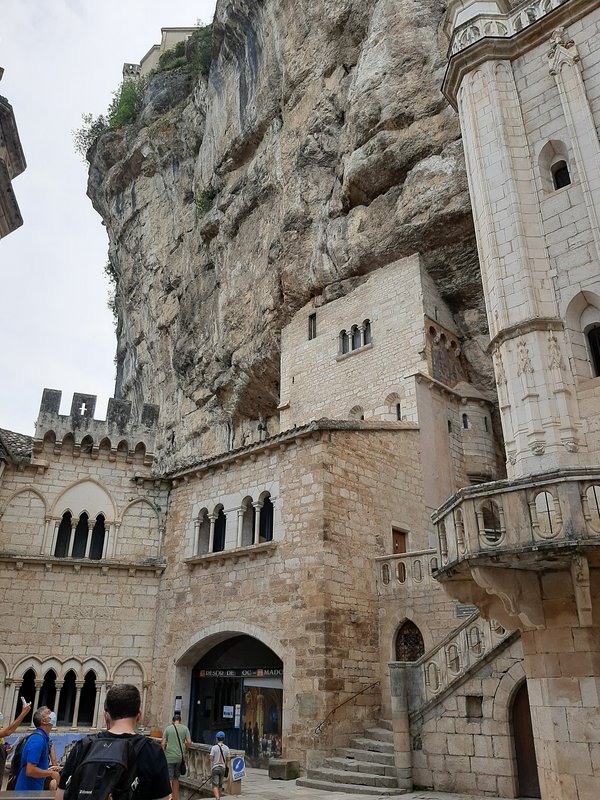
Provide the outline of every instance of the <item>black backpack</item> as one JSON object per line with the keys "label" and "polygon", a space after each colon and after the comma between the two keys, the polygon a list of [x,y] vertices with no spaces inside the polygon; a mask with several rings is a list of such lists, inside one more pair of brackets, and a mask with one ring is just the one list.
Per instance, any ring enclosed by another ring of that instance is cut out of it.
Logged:
{"label": "black backpack", "polygon": [[38,734],[37,730],[29,734],[20,738],[15,747],[9,770],[9,776],[6,788],[6,790],[15,790],[15,785],[22,767],[22,754],[24,747],[30,736]]}
{"label": "black backpack", "polygon": [[132,800],[138,784],[137,771],[137,758],[142,748],[148,740],[146,736],[138,735],[120,738],[98,735],[84,737],[79,744],[73,771],[67,781],[64,800],[105,800],[110,796],[115,800]]}

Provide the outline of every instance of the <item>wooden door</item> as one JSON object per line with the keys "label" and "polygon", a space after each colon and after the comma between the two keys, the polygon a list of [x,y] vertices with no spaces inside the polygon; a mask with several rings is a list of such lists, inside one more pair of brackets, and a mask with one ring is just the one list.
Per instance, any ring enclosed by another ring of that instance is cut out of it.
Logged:
{"label": "wooden door", "polygon": [[524,681],[515,696],[512,711],[512,723],[517,766],[518,786],[519,796],[523,798],[541,798],[535,750],[527,687]]}
{"label": "wooden door", "polygon": [[407,536],[406,532],[394,528],[392,529],[393,549],[393,554],[402,554],[407,552]]}

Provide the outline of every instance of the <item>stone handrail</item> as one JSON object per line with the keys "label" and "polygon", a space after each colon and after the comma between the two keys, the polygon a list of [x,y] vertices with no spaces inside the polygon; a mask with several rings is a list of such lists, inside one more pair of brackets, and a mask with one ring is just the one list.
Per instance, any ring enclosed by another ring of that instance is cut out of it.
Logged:
{"label": "stone handrail", "polygon": [[521,3],[508,14],[478,14],[453,30],[448,57],[450,57],[465,49],[475,42],[486,37],[495,37],[508,38],[520,32],[569,0],[526,0]]}
{"label": "stone handrail", "polygon": [[433,521],[437,524],[440,570],[446,570],[453,565],[475,557],[491,562],[497,561],[504,553],[517,553],[524,566],[529,559],[529,553],[550,550],[574,548],[587,541],[600,539],[600,468],[562,470],[537,475],[534,483],[529,478],[511,482],[500,481],[462,489],[433,514]]}
{"label": "stone handrail", "polygon": [[[186,775],[180,778],[181,785],[188,789],[197,791],[205,790],[208,795],[211,789],[210,782],[211,769],[210,756],[211,745],[192,743],[188,749],[186,759],[187,766]],[[232,781],[231,759],[245,755],[244,751],[230,749],[230,756],[227,760],[230,768],[229,776],[223,783],[226,795],[240,795],[242,781]]]}
{"label": "stone handrail", "polygon": [[375,559],[377,567],[377,583],[379,594],[391,592],[401,587],[413,590],[430,585],[434,582],[432,574],[438,567],[438,555],[435,549],[378,557]]}
{"label": "stone handrail", "polygon": [[466,620],[438,645],[423,656],[416,664],[421,673],[423,682],[424,703],[442,693],[450,684],[459,679],[472,667],[479,662],[502,642],[511,636],[513,632],[505,630],[500,624],[493,620],[485,620],[476,612]]}

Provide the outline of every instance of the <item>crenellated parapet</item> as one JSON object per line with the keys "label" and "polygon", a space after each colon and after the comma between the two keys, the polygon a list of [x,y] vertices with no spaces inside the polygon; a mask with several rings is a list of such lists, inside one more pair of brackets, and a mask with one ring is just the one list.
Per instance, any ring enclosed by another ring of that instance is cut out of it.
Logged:
{"label": "crenellated parapet", "polygon": [[130,401],[113,398],[109,398],[106,420],[94,419],[97,395],[74,392],[69,415],[60,414],[62,391],[45,388],[43,394],[36,426],[33,447],[34,455],[41,453],[44,449],[59,453],[66,447],[75,455],[86,454],[96,458],[102,451],[113,461],[118,455],[129,462],[142,461],[146,466],[152,463],[155,444],[155,437],[159,411],[156,405],[144,404],[139,416],[132,417],[132,405]]}

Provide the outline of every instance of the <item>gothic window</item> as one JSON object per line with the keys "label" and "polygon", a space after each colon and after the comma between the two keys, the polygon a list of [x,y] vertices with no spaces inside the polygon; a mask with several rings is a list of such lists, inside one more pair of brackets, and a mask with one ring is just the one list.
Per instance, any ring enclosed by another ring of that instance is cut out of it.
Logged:
{"label": "gothic window", "polygon": [[89,557],[92,560],[98,560],[102,559],[104,548],[106,531],[105,528],[105,517],[100,513],[96,518],[92,533]]}
{"label": "gothic window", "polygon": [[76,676],[74,670],[69,670],[65,676],[62,689],[60,693],[60,700],[56,711],[58,724],[64,726],[71,725],[73,718],[76,694]]}
{"label": "gothic window", "polygon": [[214,531],[213,548],[213,552],[219,552],[225,550],[226,522],[226,517],[222,505],[219,509],[215,522]]}
{"label": "gothic window", "polygon": [[399,629],[396,637],[395,650],[396,661],[407,662],[413,662],[422,657],[425,651],[423,637],[418,627],[411,620],[406,620]]}
{"label": "gothic window", "polygon": [[557,190],[571,184],[571,180],[569,170],[566,161],[560,160],[551,166],[552,175],[554,187]]}
{"label": "gothic window", "polygon": [[55,705],[56,693],[56,674],[54,670],[51,669],[46,672],[40,692],[38,703],[38,707],[47,706],[51,709],[53,709]]}
{"label": "gothic window", "polygon": [[89,532],[88,518],[88,514],[84,512],[80,516],[75,531],[72,553],[72,558],[85,558]]}
{"label": "gothic window", "polygon": [[17,695],[17,702],[14,717],[18,716],[22,709],[22,703],[21,698],[24,697],[32,706],[30,710],[24,719],[22,724],[26,724],[31,722],[34,710],[33,706],[33,702],[35,698],[36,688],[35,684],[36,678],[36,672],[31,668],[25,672],[19,689]]}
{"label": "gothic window", "polygon": [[81,452],[88,455],[92,453],[93,447],[93,440],[90,435],[86,435],[81,442]]}
{"label": "gothic window", "polygon": [[591,357],[594,376],[599,378],[600,374],[600,325],[587,330],[587,336]]}
{"label": "gothic window", "polygon": [[71,534],[72,514],[67,510],[63,515],[58,531],[55,547],[54,556],[60,558],[64,558],[68,556]]}
{"label": "gothic window", "polygon": [[346,330],[342,330],[339,335],[339,350],[340,354],[345,354],[349,352],[349,337]]}
{"label": "gothic window", "polygon": [[74,721],[76,725],[84,727],[91,727],[94,723],[94,716],[96,697],[96,675],[92,669],[86,673],[83,686],[81,689],[80,702],[77,720]]}
{"label": "gothic window", "polygon": [[268,542],[272,541],[273,535],[273,522],[274,514],[273,503],[268,495],[262,500],[263,504],[260,510],[259,531],[259,542]]}
{"label": "gothic window", "polygon": [[311,340],[315,338],[317,334],[316,325],[316,313],[311,313],[308,318],[308,339]]}
{"label": "gothic window", "polygon": [[363,323],[363,333],[364,345],[370,344],[372,341],[371,325],[370,320],[366,319]]}
{"label": "gothic window", "polygon": [[208,553],[209,549],[210,527],[210,522],[207,509],[203,507],[198,516],[198,523],[196,547],[196,555],[202,555]]}
{"label": "gothic window", "polygon": [[352,346],[352,351],[356,350],[360,348],[362,344],[361,337],[361,332],[358,326],[354,325],[351,330]]}

